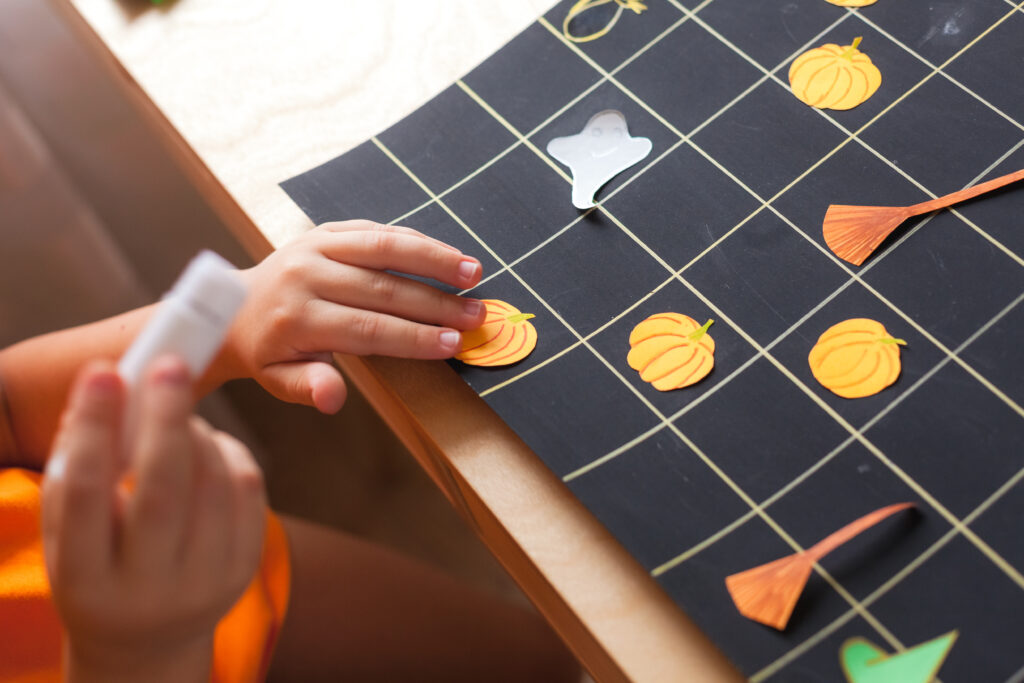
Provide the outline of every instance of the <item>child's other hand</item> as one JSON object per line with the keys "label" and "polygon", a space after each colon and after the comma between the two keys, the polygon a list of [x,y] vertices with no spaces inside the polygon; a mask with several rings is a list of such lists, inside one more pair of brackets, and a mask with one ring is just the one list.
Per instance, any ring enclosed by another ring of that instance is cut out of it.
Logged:
{"label": "child's other hand", "polygon": [[49,462],[43,488],[42,525],[45,558],[55,603],[66,630],[66,665],[70,680],[208,681],[215,625],[241,595],[259,565],[265,516],[265,498],[261,472],[243,445],[192,415],[191,384],[185,364],[169,356],[155,362],[141,385],[134,442],[129,445],[135,483],[131,491],[118,484],[125,400],[122,384],[111,364],[96,364],[84,370],[75,383]]}
{"label": "child's other hand", "polygon": [[478,260],[409,228],[386,226],[358,220],[320,225],[279,250],[243,274],[250,286],[250,296],[233,327],[228,341],[241,375],[254,377],[269,392],[282,400],[311,405],[328,414],[339,410],[346,396],[344,380],[331,363],[331,352],[361,355],[375,354],[409,358],[438,359],[453,357],[461,348],[460,332],[481,326],[486,312],[481,302],[442,292],[426,284],[386,272],[392,271],[425,277],[465,290],[479,283],[482,270]]}

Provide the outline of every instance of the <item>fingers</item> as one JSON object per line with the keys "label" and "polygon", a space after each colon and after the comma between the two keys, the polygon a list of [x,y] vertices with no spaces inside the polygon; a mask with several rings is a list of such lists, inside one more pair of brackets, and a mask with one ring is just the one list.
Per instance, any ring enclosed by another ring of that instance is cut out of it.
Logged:
{"label": "fingers", "polygon": [[424,283],[382,271],[329,262],[309,269],[308,276],[317,296],[331,302],[363,310],[380,312],[414,321],[465,330],[474,329],[482,324],[487,312],[482,302],[445,293]]}
{"label": "fingers", "polygon": [[228,576],[240,591],[251,579],[258,567],[262,549],[266,509],[266,496],[262,472],[249,451],[241,442],[223,432],[215,432],[214,440],[228,474],[233,512],[231,537],[232,551],[227,568]]}
{"label": "fingers", "polygon": [[347,396],[347,389],[343,378],[338,370],[328,362],[320,361],[298,361],[277,363],[265,367],[257,377],[260,384],[276,398],[289,402],[312,406],[321,412],[327,414],[335,414],[342,408]]}
{"label": "fingers", "polygon": [[359,355],[382,355],[406,358],[425,359],[437,359],[450,358],[461,349],[461,333],[454,329],[417,323],[387,314],[336,305],[325,301],[316,301],[309,304],[306,311],[309,342],[314,348],[331,348],[338,352]]}
{"label": "fingers", "polygon": [[192,408],[191,384],[187,368],[181,360],[173,357],[163,357],[150,366],[139,392],[137,436],[130,455],[136,470],[136,489],[129,501],[125,524],[125,547],[126,561],[133,563],[142,571],[173,566],[179,557],[184,540],[193,493],[194,459],[194,446],[190,420]]}
{"label": "fingers", "polygon": [[383,224],[372,221],[359,219],[340,222],[325,223],[319,226],[322,230],[339,233],[344,232],[375,231],[391,232],[421,237],[445,248],[461,253],[458,249],[440,240],[430,237],[419,231],[407,227]]}
{"label": "fingers", "polygon": [[325,232],[320,243],[320,250],[325,256],[340,263],[378,270],[390,270],[430,278],[461,289],[467,289],[476,285],[482,276],[482,267],[478,260],[428,239],[407,233],[384,230],[363,231]]}
{"label": "fingers", "polygon": [[185,554],[186,568],[199,575],[213,567],[223,566],[230,560],[233,545],[234,505],[229,473],[219,449],[215,430],[199,417],[193,417],[189,422],[195,456],[195,486]]}
{"label": "fingers", "polygon": [[46,562],[52,578],[64,581],[72,574],[86,579],[104,574],[111,563],[114,529],[114,488],[124,394],[123,385],[110,363],[95,363],[81,372],[73,388],[47,468],[42,490],[42,522]]}

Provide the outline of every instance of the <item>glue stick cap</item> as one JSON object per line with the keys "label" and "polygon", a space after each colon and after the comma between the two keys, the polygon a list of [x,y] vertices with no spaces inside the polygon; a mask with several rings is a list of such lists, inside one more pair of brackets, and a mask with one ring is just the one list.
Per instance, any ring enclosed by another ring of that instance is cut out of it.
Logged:
{"label": "glue stick cap", "polygon": [[232,264],[222,257],[209,250],[203,250],[191,261],[164,299],[180,297],[183,303],[201,315],[208,318],[210,323],[218,327],[229,325],[246,297],[246,289]]}
{"label": "glue stick cap", "polygon": [[202,375],[223,343],[233,318],[246,298],[246,286],[233,266],[223,258],[210,251],[202,251],[189,265],[157,307],[151,319],[121,359],[118,368],[121,375],[129,386],[137,384],[145,369],[154,359],[163,354],[175,354],[185,361],[193,378]]}

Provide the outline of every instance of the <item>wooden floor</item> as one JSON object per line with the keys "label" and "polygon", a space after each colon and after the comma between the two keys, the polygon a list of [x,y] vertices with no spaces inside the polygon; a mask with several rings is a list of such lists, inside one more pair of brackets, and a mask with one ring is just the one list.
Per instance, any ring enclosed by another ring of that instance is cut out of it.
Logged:
{"label": "wooden floor", "polygon": [[[105,70],[70,35],[46,3],[35,0],[0,0],[0,346],[46,331],[104,317],[155,299],[194,252],[210,246],[242,266],[248,259],[171,164],[168,155],[148,133]],[[210,419],[247,441],[264,464],[273,507],[385,543],[438,565],[463,578],[510,595],[518,595],[517,589],[367,404],[355,391],[339,417],[327,418],[305,408],[280,404],[250,382],[233,384],[204,402],[203,409]]]}

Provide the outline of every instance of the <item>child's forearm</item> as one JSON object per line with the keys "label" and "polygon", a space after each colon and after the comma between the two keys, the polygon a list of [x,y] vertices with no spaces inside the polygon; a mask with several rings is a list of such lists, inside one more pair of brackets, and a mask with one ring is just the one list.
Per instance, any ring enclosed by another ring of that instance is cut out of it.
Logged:
{"label": "child's forearm", "polygon": [[[0,466],[18,466],[41,469],[44,465],[70,385],[80,369],[91,360],[102,359],[117,360],[134,340],[158,304],[154,304],[97,322],[32,338],[0,351]],[[237,374],[230,349],[223,349],[210,369],[196,384],[196,396],[202,396]],[[10,434],[12,443],[5,443],[4,433]]]}

